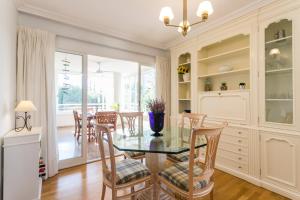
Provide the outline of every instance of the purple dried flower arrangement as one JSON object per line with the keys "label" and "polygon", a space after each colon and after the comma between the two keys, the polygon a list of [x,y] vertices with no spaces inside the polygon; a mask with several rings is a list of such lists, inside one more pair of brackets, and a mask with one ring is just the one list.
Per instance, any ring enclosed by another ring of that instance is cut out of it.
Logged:
{"label": "purple dried flower arrangement", "polygon": [[147,105],[146,105],[150,112],[157,113],[164,113],[165,109],[165,103],[163,99],[156,98],[154,99],[153,99],[147,102]]}
{"label": "purple dried flower arrangement", "polygon": [[153,136],[157,137],[163,135],[159,133],[163,128],[164,126],[164,120],[165,102],[161,99],[156,98],[151,100],[147,103],[147,107],[149,110],[149,117],[150,127],[153,132],[154,132]]}

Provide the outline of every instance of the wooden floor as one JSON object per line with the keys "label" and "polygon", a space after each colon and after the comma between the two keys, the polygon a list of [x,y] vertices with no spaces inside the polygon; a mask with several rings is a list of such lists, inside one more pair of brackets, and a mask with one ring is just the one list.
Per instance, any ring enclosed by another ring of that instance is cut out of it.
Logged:
{"label": "wooden floor", "polygon": [[[63,170],[56,176],[49,179],[43,183],[42,196],[42,200],[99,200],[101,195],[102,175],[101,162],[96,162],[68,169]],[[233,176],[220,171],[216,171],[215,178],[216,184],[214,196],[214,200],[286,200],[288,199],[262,188],[256,186]],[[111,191],[107,189],[105,199],[111,199]],[[210,198],[203,198],[203,200],[207,200]],[[124,191],[125,194],[128,191]]]}

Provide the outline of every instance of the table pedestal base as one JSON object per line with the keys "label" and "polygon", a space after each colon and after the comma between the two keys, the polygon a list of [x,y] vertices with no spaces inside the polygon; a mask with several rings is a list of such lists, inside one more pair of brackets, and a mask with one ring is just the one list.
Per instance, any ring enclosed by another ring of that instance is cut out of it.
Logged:
{"label": "table pedestal base", "polygon": [[[166,159],[166,154],[152,153],[146,153],[145,158],[146,156],[146,165],[149,169],[151,171],[153,183],[153,194],[152,192],[153,200],[163,199],[161,197],[160,199],[160,194],[158,194],[158,186],[159,188],[158,181],[158,174],[162,169],[163,171]],[[142,196],[146,197],[146,195],[142,195]],[[148,194],[147,196],[149,196]]]}

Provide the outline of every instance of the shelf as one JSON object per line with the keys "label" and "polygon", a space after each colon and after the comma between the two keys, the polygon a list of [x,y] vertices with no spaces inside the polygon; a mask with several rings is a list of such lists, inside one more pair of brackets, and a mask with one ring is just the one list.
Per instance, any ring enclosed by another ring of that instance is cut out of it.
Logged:
{"label": "shelf", "polygon": [[291,71],[294,69],[292,68],[283,68],[283,69],[269,70],[266,71],[266,74],[275,73],[282,72],[286,72]]}
{"label": "shelf", "polygon": [[191,82],[192,81],[182,81],[178,82],[178,84],[187,84]]}
{"label": "shelf", "polygon": [[217,76],[225,75],[230,74],[244,72],[249,71],[249,68],[242,68],[244,69],[239,69],[226,72],[222,72],[209,74],[205,75],[198,76],[198,78],[203,78]]}
{"label": "shelf", "polygon": [[177,99],[180,101],[191,101],[191,99]]}
{"label": "shelf", "polygon": [[269,44],[278,42],[288,39],[292,38],[292,36],[288,36],[286,37],[285,37],[273,40],[266,42],[265,43],[265,44]]}
{"label": "shelf", "polygon": [[293,99],[277,99],[273,98],[275,99],[271,98],[273,99],[271,99],[269,98],[265,100],[268,101],[293,101]]}
{"label": "shelf", "polygon": [[230,55],[234,55],[235,54],[245,52],[249,50],[249,46],[245,47],[244,47],[237,49],[233,50],[222,53],[208,57],[204,58],[198,60],[198,62],[205,62],[215,59],[225,57]]}
{"label": "shelf", "polygon": [[187,63],[182,63],[177,66],[189,65],[192,63],[190,62],[185,62]]}
{"label": "shelf", "polygon": [[207,93],[205,94],[212,93],[229,93],[244,92],[250,92],[250,89],[241,89],[237,90],[220,90],[206,91],[202,91],[199,93]]}

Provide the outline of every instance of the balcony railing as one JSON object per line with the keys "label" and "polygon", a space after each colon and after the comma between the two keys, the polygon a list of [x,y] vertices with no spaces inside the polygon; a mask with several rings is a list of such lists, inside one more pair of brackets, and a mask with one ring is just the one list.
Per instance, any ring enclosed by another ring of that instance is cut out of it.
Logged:
{"label": "balcony railing", "polygon": [[[87,110],[88,112],[91,111],[95,112],[103,110],[112,109],[110,108],[112,107],[105,103],[89,103],[87,106]],[[64,111],[81,110],[82,108],[82,104],[57,104],[57,111]]]}
{"label": "balcony railing", "polygon": [[[89,103],[87,106],[87,111],[90,112],[104,111],[109,110],[113,110],[112,105],[105,103]],[[58,112],[62,112],[76,110],[81,110],[82,108],[82,104],[57,104],[57,110]],[[121,106],[121,110],[132,111],[136,111],[138,108],[138,104],[136,103],[132,103],[128,105],[125,105]]]}

